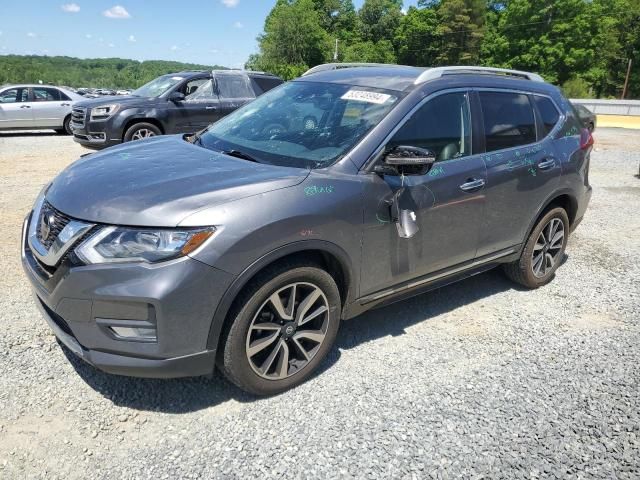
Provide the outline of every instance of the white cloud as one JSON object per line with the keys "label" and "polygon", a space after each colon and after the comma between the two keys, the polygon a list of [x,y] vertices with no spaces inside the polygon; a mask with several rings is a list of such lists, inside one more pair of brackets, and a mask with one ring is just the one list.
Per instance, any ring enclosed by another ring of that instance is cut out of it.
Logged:
{"label": "white cloud", "polygon": [[238,29],[241,29],[245,26],[240,22],[238,21],[234,23],[233,26]]}
{"label": "white cloud", "polygon": [[134,35],[130,35],[128,38],[129,42],[134,42],[134,44],[137,40],[135,36]]}
{"label": "white cloud", "polygon": [[226,7],[230,8],[234,8],[235,7],[239,4],[239,0],[221,0],[221,4],[222,2]]}
{"label": "white cloud", "polygon": [[219,50],[217,49],[212,49],[211,48],[210,53],[216,54],[219,53]]}
{"label": "white cloud", "polygon": [[85,36],[87,39],[91,39],[92,38],[92,34],[86,34]]}
{"label": "white cloud", "polygon": [[112,43],[109,43],[108,46],[109,48],[113,48],[116,46]]}
{"label": "white cloud", "polygon": [[65,4],[61,5],[61,9],[66,12],[69,13],[76,13],[80,11],[80,7],[78,4],[74,3],[68,3],[70,4]]}
{"label": "white cloud", "polygon": [[0,30],[0,36],[1,36],[3,32]]}
{"label": "white cloud", "polygon": [[28,32],[27,35],[28,37],[33,38],[38,37],[36,36],[38,35],[33,32]]}
{"label": "white cloud", "polygon": [[176,45],[174,45],[170,47],[171,52],[172,51],[176,51],[179,50],[179,47]]}
{"label": "white cloud", "polygon": [[104,11],[103,14],[105,17],[115,19],[127,19],[131,17],[128,11],[122,6],[116,5]]}

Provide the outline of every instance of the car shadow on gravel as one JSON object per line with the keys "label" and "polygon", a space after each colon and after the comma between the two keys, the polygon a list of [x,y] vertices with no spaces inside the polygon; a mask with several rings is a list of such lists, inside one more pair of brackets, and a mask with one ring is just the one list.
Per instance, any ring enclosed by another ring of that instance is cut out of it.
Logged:
{"label": "car shadow on gravel", "polygon": [[0,132],[0,139],[4,138],[19,137],[32,137],[55,136],[63,136],[52,130],[47,130],[43,131],[12,131]]}
{"label": "car shadow on gravel", "polygon": [[[507,279],[498,268],[490,271],[409,299],[365,313],[342,324],[334,347],[313,377],[320,375],[338,362],[342,351],[370,341],[388,336],[402,335],[408,327],[469,304],[507,290],[522,288]],[[230,383],[217,371],[210,377],[200,377],[164,380],[123,377],[104,373],[82,361],[64,346],[60,344],[66,356],[80,377],[92,388],[117,405],[139,410],[181,414],[215,406],[232,399],[241,402],[252,402],[261,399],[244,392]]]}

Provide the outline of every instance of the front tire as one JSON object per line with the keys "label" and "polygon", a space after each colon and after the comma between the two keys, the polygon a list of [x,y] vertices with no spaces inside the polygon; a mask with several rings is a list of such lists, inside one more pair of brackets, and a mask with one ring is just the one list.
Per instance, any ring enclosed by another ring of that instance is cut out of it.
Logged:
{"label": "front tire", "polygon": [[325,270],[313,265],[285,264],[267,270],[251,283],[236,303],[237,307],[231,314],[232,322],[221,343],[222,350],[218,363],[227,378],[242,389],[256,395],[271,395],[279,393],[302,383],[315,371],[333,345],[338,331],[341,313],[341,306],[339,290],[334,280]]}
{"label": "front tire", "polygon": [[519,260],[509,264],[504,265],[504,270],[507,276],[513,281],[531,289],[537,288],[551,281],[563,258],[568,238],[570,225],[566,211],[562,208],[558,207],[547,212],[538,222],[531,233],[526,243]]}
{"label": "front tire", "polygon": [[161,130],[157,126],[150,123],[142,122],[140,123],[136,123],[128,128],[125,133],[124,138],[124,142],[140,140],[153,137],[158,135],[162,135]]}

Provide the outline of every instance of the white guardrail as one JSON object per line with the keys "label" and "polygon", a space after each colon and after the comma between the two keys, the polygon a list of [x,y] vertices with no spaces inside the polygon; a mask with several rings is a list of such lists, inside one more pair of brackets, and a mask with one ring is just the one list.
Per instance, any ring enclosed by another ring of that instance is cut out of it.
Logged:
{"label": "white guardrail", "polygon": [[615,115],[636,116],[640,116],[640,100],[614,100],[592,99],[570,99],[571,103],[583,105],[594,113],[600,115]]}

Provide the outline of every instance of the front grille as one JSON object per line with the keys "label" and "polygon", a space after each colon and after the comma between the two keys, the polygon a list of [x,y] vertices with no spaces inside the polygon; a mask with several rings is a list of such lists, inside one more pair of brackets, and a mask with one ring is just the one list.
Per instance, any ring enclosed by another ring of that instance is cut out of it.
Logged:
{"label": "front grille", "polygon": [[72,110],[72,114],[71,123],[75,126],[80,127],[84,127],[85,123],[86,113],[86,108],[80,107],[74,107]]}
{"label": "front grille", "polygon": [[69,217],[55,209],[52,205],[45,201],[41,209],[36,228],[36,235],[38,239],[45,247],[48,250],[64,227],[69,223],[70,219]]}

